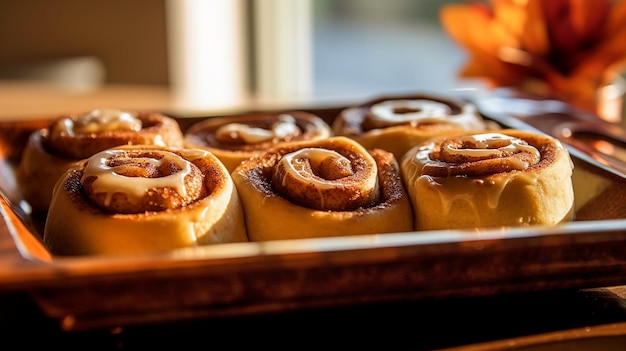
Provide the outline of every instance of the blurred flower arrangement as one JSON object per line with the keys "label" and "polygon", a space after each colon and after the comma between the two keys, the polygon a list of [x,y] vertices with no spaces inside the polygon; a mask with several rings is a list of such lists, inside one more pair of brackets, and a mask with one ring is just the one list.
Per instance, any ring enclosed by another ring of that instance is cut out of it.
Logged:
{"label": "blurred flower arrangement", "polygon": [[586,110],[596,113],[599,89],[612,81],[624,70],[626,61],[626,0],[492,0],[443,5],[440,11],[441,24],[450,37],[468,51],[469,59],[459,73],[460,77],[483,79],[491,88],[510,87],[542,96],[559,99]]}

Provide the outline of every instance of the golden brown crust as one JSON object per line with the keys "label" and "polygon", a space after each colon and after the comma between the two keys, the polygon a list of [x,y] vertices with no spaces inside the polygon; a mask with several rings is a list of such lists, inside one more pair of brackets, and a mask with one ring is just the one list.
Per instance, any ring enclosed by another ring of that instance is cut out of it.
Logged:
{"label": "golden brown crust", "polygon": [[[97,174],[88,176],[81,179],[84,194],[95,204],[103,210],[114,213],[138,213],[150,211],[161,211],[169,209],[177,209],[190,204],[206,196],[208,191],[204,184],[204,173],[208,171],[207,166],[200,168],[195,163],[202,165],[199,159],[189,162],[189,172],[182,180],[182,185],[185,190],[182,194],[172,187],[152,187],[147,189],[139,201],[132,201],[125,192],[117,192],[109,193],[95,191],[94,184],[98,179]],[[105,162],[107,167],[115,169],[116,174],[130,179],[137,178],[159,179],[170,176],[174,173],[182,171],[181,167],[172,162],[164,162],[157,164],[153,161],[159,161],[163,159],[162,151],[158,149],[134,149],[113,154]],[[172,153],[184,158],[185,156],[179,152],[173,149]]]}
{"label": "golden brown crust", "polygon": [[[189,127],[185,133],[185,145],[192,147],[201,147],[206,148],[220,158],[227,168],[231,171],[244,160],[259,154],[280,143],[289,142],[324,139],[331,135],[330,126],[319,117],[307,112],[295,111],[280,113],[258,113],[208,118]],[[282,125],[287,127],[280,130],[275,130]],[[289,123],[282,124],[285,120]],[[228,128],[229,132],[224,132]]]}
{"label": "golden brown crust", "polygon": [[[510,130],[500,134],[518,138],[518,147],[511,147],[509,139],[496,139],[491,141],[488,147],[482,145],[473,138],[465,138],[461,136],[436,138],[429,143],[429,151],[428,160],[422,170],[422,174],[438,177],[463,176],[477,176],[507,172],[517,169],[522,166],[536,168],[550,162],[555,156],[554,144],[547,136],[530,134]],[[484,154],[462,153],[461,150],[479,150],[486,147],[490,152]],[[495,133],[481,135],[498,135]],[[543,152],[536,152],[543,149]]]}
{"label": "golden brown crust", "polygon": [[[375,182],[377,169],[375,160],[363,154],[361,148],[352,143],[341,143],[342,139],[329,139],[316,143],[314,147],[337,152],[325,154],[321,160],[316,161],[312,151],[308,152],[311,148],[303,145],[291,144],[275,149],[276,156],[267,156],[272,159],[280,160],[273,167],[270,181],[274,190],[279,194],[295,203],[318,210],[351,211],[361,207],[369,207],[378,200],[378,186]],[[302,150],[290,161],[286,160],[286,155]],[[368,180],[373,180],[370,187]]]}
{"label": "golden brown crust", "polygon": [[[158,113],[133,113],[114,110],[107,110],[109,114],[124,113],[137,118],[139,128],[134,130],[114,127],[93,130],[86,132],[74,127],[85,123],[84,119],[95,111],[106,111],[104,110],[95,110],[85,113],[63,115],[51,121],[47,127],[36,131],[29,137],[19,164],[17,180],[24,198],[36,212],[46,212],[52,195],[52,189],[57,180],[71,165],[110,147],[132,144],[141,144],[179,147],[183,146],[183,134],[176,120]],[[91,119],[92,125],[98,125],[97,121]],[[103,126],[107,121],[102,121]]]}
{"label": "golden brown crust", "polygon": [[96,254],[122,254],[158,251],[224,242],[247,241],[242,209],[236,189],[228,172],[218,159],[208,151],[202,150],[169,148],[145,145],[128,145],[105,150],[74,166],[66,172],[56,186],[46,221],[44,233],[44,242],[52,254],[63,255]]}
{"label": "golden brown crust", "polygon": [[23,151],[17,170],[17,175],[16,179],[22,196],[35,212],[46,212],[52,195],[52,190],[56,182],[68,168],[79,161],[77,160],[65,158],[49,152],[43,145],[43,134],[44,130],[38,130],[31,134]]}
{"label": "golden brown crust", "polygon": [[135,115],[141,122],[141,128],[137,130],[114,129],[97,132],[68,134],[61,132],[57,133],[55,129],[60,127],[67,120],[76,120],[82,114],[70,114],[59,117],[43,133],[45,147],[51,152],[72,159],[84,159],[102,150],[121,145],[153,145],[179,147],[183,147],[183,135],[177,122],[172,118],[159,113],[140,112]]}
{"label": "golden brown crust", "polygon": [[334,135],[351,137],[369,149],[380,148],[389,151],[399,160],[409,148],[432,137],[440,135],[451,135],[474,131],[494,130],[499,128],[496,124],[484,120],[477,111],[473,104],[450,97],[424,94],[401,96],[388,96],[369,101],[361,105],[347,108],[341,111],[331,126]]}
{"label": "golden brown crust", "polygon": [[242,162],[231,175],[239,190],[246,215],[246,222],[250,239],[258,241],[265,240],[399,232],[412,230],[412,218],[410,204],[401,181],[398,164],[392,154],[383,150],[373,150],[369,152],[353,140],[345,137],[333,137],[318,141],[286,143],[271,149],[265,153]]}
{"label": "golden brown crust", "polygon": [[416,230],[475,228],[502,226],[553,225],[573,219],[573,188],[571,179],[573,164],[567,151],[557,140],[547,135],[511,129],[505,129],[491,133],[477,133],[434,138],[409,150],[401,161],[402,175],[414,209]]}

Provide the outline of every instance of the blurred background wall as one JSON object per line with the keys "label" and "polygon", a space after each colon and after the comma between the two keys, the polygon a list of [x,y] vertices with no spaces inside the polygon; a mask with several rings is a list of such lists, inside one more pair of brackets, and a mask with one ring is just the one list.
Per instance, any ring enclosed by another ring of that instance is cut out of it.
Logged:
{"label": "blurred background wall", "polygon": [[100,60],[106,72],[105,81],[117,83],[168,84],[166,28],[166,14],[163,0],[134,0],[130,1],[118,0],[97,1],[67,0],[2,0],[0,4],[0,68],[5,75],[9,75],[10,69],[18,70],[22,68],[39,66],[77,57],[92,57]]}
{"label": "blurred background wall", "polygon": [[[297,97],[315,101],[347,101],[384,93],[411,92],[420,90],[443,91],[463,85],[454,76],[464,56],[443,32],[438,22],[437,11],[447,0],[215,0],[214,4],[224,1],[241,3],[241,12],[236,15],[243,24],[241,31],[223,34],[238,44],[246,75],[245,88],[254,98],[265,84],[275,84],[265,90],[265,97],[274,98],[299,90]],[[111,0],[107,1],[63,0],[5,0],[0,2],[0,80],[15,79],[57,79],[59,75],[78,88],[112,84],[151,85],[170,88],[177,82],[181,71],[172,68],[172,53],[181,46],[174,41],[183,40],[182,34],[172,37],[172,25],[193,26],[212,16],[196,13],[185,19],[178,18],[174,24],[171,5],[189,7],[195,0]],[[276,87],[280,79],[299,79],[301,83]],[[264,54],[271,62],[260,65]],[[285,77],[289,69],[299,69],[298,74],[290,73]],[[213,86],[219,86],[219,82],[211,82]]]}

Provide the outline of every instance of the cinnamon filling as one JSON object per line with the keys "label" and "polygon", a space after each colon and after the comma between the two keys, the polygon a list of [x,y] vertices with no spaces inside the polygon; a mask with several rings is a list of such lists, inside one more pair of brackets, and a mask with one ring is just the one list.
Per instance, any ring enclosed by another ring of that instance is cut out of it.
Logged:
{"label": "cinnamon filling", "polygon": [[301,141],[324,138],[330,135],[330,129],[323,120],[313,115],[301,112],[274,114],[257,114],[211,118],[190,127],[186,133],[186,139],[192,144],[222,150],[236,152],[253,152],[267,149],[283,142]]}
{"label": "cinnamon filling", "polygon": [[225,144],[256,144],[271,141],[274,143],[295,138],[302,134],[302,130],[298,126],[294,117],[286,114],[278,115],[278,120],[267,128],[241,123],[232,123],[226,124],[218,128],[215,133],[216,140]]}
{"label": "cinnamon filling", "polygon": [[383,101],[375,103],[368,108],[362,118],[363,119],[357,123],[362,124],[363,131],[405,125],[413,127],[426,128],[462,128],[466,129],[479,128],[483,128],[483,122],[472,105],[457,106],[441,101],[417,98],[414,99],[395,99]]}
{"label": "cinnamon filling", "polygon": [[90,112],[78,115],[73,118],[68,117],[57,120],[50,128],[50,140],[53,142],[62,136],[74,136],[78,134],[96,134],[108,131],[122,130],[137,131],[141,130],[143,122],[132,113],[114,109],[95,109]]}
{"label": "cinnamon filling", "polygon": [[319,147],[309,147],[294,151],[283,155],[274,168],[271,178],[271,183],[276,191],[289,200],[300,205],[320,210],[345,211],[351,211],[361,207],[368,207],[380,200],[377,169],[376,162],[370,154],[365,151],[362,155],[351,151],[332,150]]}
{"label": "cinnamon filling", "polygon": [[44,145],[48,151],[62,157],[79,160],[87,158],[100,151],[117,146],[130,144],[135,145],[144,144],[149,145],[183,147],[183,136],[179,126],[175,120],[157,113],[148,114],[134,113],[113,109],[96,109],[87,113],[64,116],[55,120],[43,131]]}
{"label": "cinnamon filling", "polygon": [[208,191],[206,187],[203,172],[197,165],[183,157],[181,153],[159,150],[106,150],[95,155],[86,162],[84,173],[81,180],[86,195],[89,199],[103,210],[113,213],[139,213],[149,211],[160,211],[179,208],[190,204],[206,196]]}
{"label": "cinnamon filling", "polygon": [[486,133],[472,135],[440,139],[422,147],[416,155],[424,165],[422,170],[422,174],[438,177],[446,177],[463,175],[472,176],[492,174],[526,169],[540,162],[541,154],[538,149],[521,139],[499,133]]}

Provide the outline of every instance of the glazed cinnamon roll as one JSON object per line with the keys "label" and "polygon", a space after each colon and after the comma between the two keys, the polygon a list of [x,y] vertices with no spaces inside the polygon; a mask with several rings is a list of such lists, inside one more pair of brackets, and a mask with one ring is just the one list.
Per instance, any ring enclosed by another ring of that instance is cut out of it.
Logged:
{"label": "glazed cinnamon roll", "polygon": [[573,163],[568,152],[558,140],[546,135],[518,130],[505,129],[495,132],[462,135],[450,137],[438,137],[409,150],[401,161],[401,169],[414,212],[416,230],[456,229],[491,227],[505,227],[539,225],[553,226],[573,219],[574,195],[572,181]]}
{"label": "glazed cinnamon roll", "polygon": [[219,243],[247,241],[242,210],[237,191],[228,172],[221,162],[208,151],[200,149],[177,149],[146,145],[126,145],[102,151],[70,168],[56,185],[44,228],[44,243],[53,255],[106,254],[126,254],[169,250],[178,248]]}
{"label": "glazed cinnamon roll", "polygon": [[294,142],[279,145],[262,154],[242,162],[232,173],[233,180],[238,188],[244,210],[248,235],[252,241],[338,236],[411,231],[413,223],[410,203],[401,180],[398,163],[391,153],[378,149],[368,151],[355,141],[344,137],[331,137],[323,140]]}
{"label": "glazed cinnamon roll", "polygon": [[202,147],[206,148],[218,157],[231,172],[243,161],[261,153],[278,143],[322,139],[329,137],[331,133],[329,125],[319,117],[306,112],[295,111],[280,113],[262,113],[209,118],[193,125],[185,132],[185,142],[188,147]]}
{"label": "glazed cinnamon roll", "polygon": [[34,211],[45,212],[48,207],[54,185],[61,175],[74,163],[110,147],[129,144],[141,144],[179,147],[183,147],[183,135],[178,124],[174,119],[158,113],[138,113],[113,109],[95,109],[86,113],[66,115],[54,119],[48,127],[32,133],[24,149],[18,169],[18,183],[25,200],[29,202]]}
{"label": "glazed cinnamon roll", "polygon": [[435,136],[442,135],[451,135],[469,132],[499,129],[496,124],[483,119],[473,104],[451,98],[447,98],[429,95],[411,95],[409,96],[385,97],[368,102],[359,106],[351,107],[342,110],[331,125],[333,134],[339,136],[346,136],[356,140],[368,149],[375,148],[381,148],[393,153],[399,161],[408,149]]}

